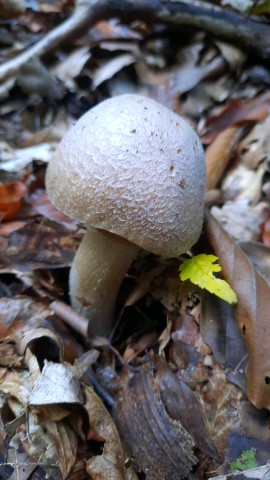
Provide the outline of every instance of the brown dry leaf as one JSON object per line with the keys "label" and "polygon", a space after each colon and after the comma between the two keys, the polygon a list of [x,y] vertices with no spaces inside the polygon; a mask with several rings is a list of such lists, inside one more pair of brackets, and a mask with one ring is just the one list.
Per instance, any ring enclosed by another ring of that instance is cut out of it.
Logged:
{"label": "brown dry leaf", "polygon": [[173,85],[173,90],[175,94],[182,94],[188,92],[199,84],[202,80],[222,72],[226,66],[225,62],[221,56],[216,56],[214,52],[207,51],[208,57],[207,61],[202,57],[202,53],[205,46],[202,41],[196,42],[194,38],[192,43],[179,51],[178,56],[178,60],[179,64],[173,73],[171,80]]}
{"label": "brown dry leaf", "polygon": [[38,464],[32,460],[33,459],[23,452],[24,453],[20,453],[16,450],[10,447],[7,452],[6,462],[0,465],[0,475],[2,466],[3,468],[3,478],[6,478],[6,468],[4,468],[8,466],[14,468],[13,472],[9,478],[8,476],[8,480],[28,480],[29,478],[34,480],[34,474],[32,477],[33,471],[37,468]]}
{"label": "brown dry leaf", "polygon": [[237,201],[228,201],[220,208],[213,206],[211,209],[211,213],[220,223],[227,232],[237,241],[257,241],[260,239],[262,226],[269,215],[269,205],[265,202],[260,202],[254,206],[250,206],[248,199],[241,199]]}
{"label": "brown dry leaf", "polygon": [[[10,371],[0,368],[0,391],[6,394],[7,397],[12,398],[12,403],[9,403],[10,410],[13,411],[14,415],[18,415],[22,413],[23,409],[26,405],[31,391],[33,386],[32,378],[31,373],[25,370],[18,372],[14,371]],[[3,422],[4,424],[7,422]],[[2,418],[3,421],[3,415]]]}
{"label": "brown dry leaf", "polygon": [[15,217],[15,215],[19,212],[22,207],[22,198],[26,195],[27,191],[27,187],[23,183],[19,181],[15,181],[15,182],[7,184],[0,183],[0,220],[9,220]]}
{"label": "brown dry leaf", "polygon": [[241,248],[234,244],[233,240],[223,229],[215,218],[208,212],[206,212],[205,224],[206,234],[215,254],[218,256],[224,277],[236,292],[238,300],[235,310],[236,319],[239,327],[241,330],[246,342],[248,353],[248,364],[246,373],[247,377],[247,395],[251,402],[258,408],[270,408],[270,362],[268,340],[270,333],[269,308],[270,288],[266,282],[260,274],[256,272]]}
{"label": "brown dry leaf", "polygon": [[25,226],[15,231],[7,238],[3,239],[0,243],[0,269],[6,271],[18,271],[25,272],[43,268],[45,269],[52,268],[62,268],[71,265],[80,241],[79,235],[75,238],[70,236],[70,230],[63,225],[47,220],[44,216],[41,221],[29,220]]}
{"label": "brown dry leaf", "polygon": [[200,329],[202,337],[205,343],[210,346],[213,353],[214,358],[219,365],[226,369],[226,375],[228,380],[236,385],[244,391],[246,390],[246,380],[244,372],[247,357],[245,343],[236,323],[233,312],[233,307],[226,302],[207,292],[204,293],[202,304],[202,313],[200,325]]}
{"label": "brown dry leaf", "polygon": [[268,218],[264,224],[263,226],[262,233],[262,239],[265,246],[270,247],[270,218]]}
{"label": "brown dry leaf", "polygon": [[194,377],[194,381],[197,376],[197,382],[202,382],[205,374],[205,382],[203,387],[197,396],[206,417],[208,426],[209,436],[217,450],[221,458],[224,458],[229,438],[233,429],[237,428],[239,420],[238,417],[238,408],[243,396],[242,392],[234,385],[227,381],[225,371],[215,364],[211,369],[211,374],[198,370]]}
{"label": "brown dry leaf", "polygon": [[162,400],[155,378],[153,365],[146,365],[141,368],[139,373],[129,380],[116,400],[113,412],[116,423],[125,446],[133,461],[136,471],[143,471],[147,480],[155,480],[159,478],[167,478],[171,480],[179,480],[186,477],[197,461],[193,453],[194,442],[191,436],[179,421],[172,419],[168,414]]}
{"label": "brown dry leaf", "polygon": [[0,224],[0,236],[4,237],[8,237],[10,234],[26,225],[26,221],[13,221],[2,224]]}
{"label": "brown dry leaf", "polygon": [[19,74],[17,78],[17,83],[24,93],[28,95],[38,95],[47,99],[50,101],[54,101],[62,99],[64,95],[64,89],[62,85],[50,74],[44,64],[37,57],[33,57],[22,65],[19,71]]}
{"label": "brown dry leaf", "polygon": [[59,336],[54,332],[48,328],[31,328],[27,327],[15,332],[12,337],[16,342],[19,354],[25,354],[27,347],[36,358],[40,365],[42,365],[45,358],[56,361],[61,361],[63,357],[63,345],[61,340]]}
{"label": "brown dry leaf", "polygon": [[251,169],[255,169],[270,155],[270,151],[268,143],[269,130],[270,126],[270,116],[267,116],[263,122],[258,122],[252,129],[243,139],[238,145],[237,149],[238,151],[238,156],[242,164]]}
{"label": "brown dry leaf", "polygon": [[20,15],[25,11],[26,5],[25,0],[0,0],[0,18],[3,19],[12,18],[16,17]]}
{"label": "brown dry leaf", "polygon": [[256,170],[248,169],[245,165],[239,164],[229,170],[225,177],[222,181],[221,188],[223,194],[226,200],[238,200],[245,199],[249,201],[250,203],[255,204],[260,200],[261,194],[263,176],[265,175],[265,168],[263,164],[259,165],[259,166]]}
{"label": "brown dry leaf", "polygon": [[91,428],[94,429],[99,438],[105,439],[101,455],[94,456],[87,461],[86,469],[88,474],[95,480],[126,480],[125,463],[125,457],[119,436],[115,425],[111,417],[102,402],[91,387],[86,387],[85,391],[86,399],[85,407],[91,420]]}
{"label": "brown dry leaf", "polygon": [[84,66],[91,56],[91,53],[88,45],[73,50],[64,60],[60,62],[54,67],[50,71],[51,73],[63,82],[69,88],[75,88],[74,78],[78,76],[81,72]]}
{"label": "brown dry leaf", "polygon": [[95,89],[101,84],[105,81],[109,79],[124,68],[130,65],[135,62],[135,57],[131,54],[127,53],[118,56],[106,62],[96,70],[93,80],[92,88]]}
{"label": "brown dry leaf", "polygon": [[[38,409],[37,413],[31,412],[28,413],[27,422],[28,429],[27,436],[17,435],[13,441],[17,441],[20,446],[41,466],[42,466],[50,477],[54,479],[58,477],[62,479],[66,479],[74,466],[76,460],[78,439],[76,434],[72,428],[66,420],[56,422],[48,419],[44,421],[40,416],[40,412]],[[58,470],[62,471],[60,477]]]}
{"label": "brown dry leaf", "polygon": [[13,368],[17,368],[21,367],[22,363],[23,357],[19,355],[15,345],[11,338],[5,338],[7,339],[0,340],[0,363],[1,367]]}
{"label": "brown dry leaf", "polygon": [[[78,438],[85,439],[85,434],[89,428],[89,417],[83,405],[83,398],[81,386],[76,371],[73,367],[56,363],[46,362],[41,373],[36,367],[35,357],[27,355],[30,370],[10,377],[10,374],[3,377],[1,383],[1,389],[8,396],[2,409],[2,419],[6,430],[13,436],[12,443],[13,447],[19,446],[44,468],[48,474],[52,474],[53,478],[58,478],[60,468],[62,478],[66,479],[76,461]],[[16,421],[10,422],[5,414],[7,407],[17,416]],[[17,405],[12,398],[18,399]],[[18,390],[18,382],[22,383]],[[25,429],[25,415],[27,431]]]}
{"label": "brown dry leaf", "polygon": [[78,227],[77,223],[69,217],[63,213],[56,209],[49,199],[47,193],[45,189],[36,189],[28,198],[28,202],[36,211],[36,212],[50,220],[60,223],[70,229],[74,229]]}
{"label": "brown dry leaf", "polygon": [[76,460],[77,451],[78,433],[84,438],[83,430],[86,432],[89,427],[89,421],[88,416],[83,405],[84,404],[81,386],[75,370],[70,366],[49,362],[45,362],[42,372],[35,384],[28,401],[28,437],[26,442],[22,441],[23,446],[26,450],[30,449],[31,454],[34,458],[39,459],[39,463],[48,471],[55,465],[60,469],[64,479],[66,479]]}
{"label": "brown dry leaf", "polygon": [[253,122],[264,120],[269,113],[270,94],[268,92],[251,99],[236,99],[230,100],[218,114],[216,115],[209,116],[206,122],[207,133],[203,137],[204,141],[208,143],[212,142],[218,133],[229,127],[243,125]]}
{"label": "brown dry leaf", "polygon": [[54,313],[41,303],[37,302],[26,296],[15,296],[12,298],[6,298],[4,297],[0,299],[0,338],[8,337],[12,339],[15,332],[18,331],[20,337],[22,329],[32,327],[37,327],[45,320],[50,318]]}
{"label": "brown dry leaf", "polygon": [[238,127],[229,127],[217,135],[217,136],[211,144],[206,150],[205,156],[206,160],[206,165],[207,173],[206,182],[208,190],[212,189],[216,187],[224,172],[230,160],[233,146],[238,131]]}
{"label": "brown dry leaf", "polygon": [[256,270],[263,276],[270,286],[270,250],[269,246],[265,245],[260,242],[239,242],[239,245],[244,252],[246,254]]}

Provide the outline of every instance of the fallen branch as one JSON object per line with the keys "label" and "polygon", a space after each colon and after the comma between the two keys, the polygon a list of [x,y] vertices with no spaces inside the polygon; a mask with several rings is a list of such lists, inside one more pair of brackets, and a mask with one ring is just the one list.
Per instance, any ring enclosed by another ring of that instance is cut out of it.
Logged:
{"label": "fallen branch", "polygon": [[254,53],[267,61],[270,54],[270,25],[259,22],[252,17],[247,19],[242,15],[225,9],[219,6],[200,0],[93,0],[77,0],[74,11],[70,18],[55,28],[29,49],[3,64],[0,68],[0,82],[5,80],[17,74],[21,66],[35,56],[42,56],[58,46],[69,38],[77,36],[81,34],[101,20],[117,17],[126,22],[141,19],[145,22],[162,22],[176,26],[186,26],[205,31]]}

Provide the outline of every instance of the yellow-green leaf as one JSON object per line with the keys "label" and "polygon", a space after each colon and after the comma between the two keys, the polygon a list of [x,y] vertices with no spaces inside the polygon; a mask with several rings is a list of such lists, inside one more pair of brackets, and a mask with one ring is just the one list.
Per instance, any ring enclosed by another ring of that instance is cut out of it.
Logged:
{"label": "yellow-green leaf", "polygon": [[180,274],[180,278],[183,282],[188,279],[193,283],[199,286],[200,288],[205,289],[231,304],[235,304],[237,300],[236,294],[226,281],[218,278],[213,275],[213,272],[218,272],[222,270],[219,264],[215,263],[219,258],[213,255],[200,254],[184,261],[179,268]]}

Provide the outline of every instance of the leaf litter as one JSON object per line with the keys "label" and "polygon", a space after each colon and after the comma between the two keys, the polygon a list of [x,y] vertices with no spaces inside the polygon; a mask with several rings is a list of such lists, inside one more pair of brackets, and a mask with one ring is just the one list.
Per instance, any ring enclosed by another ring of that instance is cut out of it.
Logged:
{"label": "leaf litter", "polygon": [[[100,21],[84,35],[69,39],[46,55],[26,63],[12,79],[1,83],[0,124],[1,153],[0,158],[0,387],[2,432],[0,473],[6,478],[46,478],[138,479],[188,478],[199,480],[227,474],[230,464],[244,452],[256,447],[259,479],[269,459],[269,394],[270,376],[267,343],[269,325],[269,197],[269,66],[240,48],[198,31],[183,28],[180,35],[166,23],[150,24],[143,17],[129,24],[115,18]],[[119,299],[119,317],[113,340],[96,339],[98,352],[90,350],[89,340],[85,336],[85,322],[68,304],[68,271],[83,234],[82,227],[56,211],[47,198],[44,182],[46,166],[60,140],[71,124],[87,110],[108,96],[127,92],[143,93],[159,101],[185,117],[199,133],[206,150],[208,199],[212,215],[206,214],[204,233],[192,253],[217,256],[222,268],[220,280],[226,280],[236,292],[238,302],[234,308],[188,281],[180,282],[177,270],[187,257],[167,260],[140,253],[127,275]],[[50,2],[29,2],[23,14],[15,20],[4,19],[5,42],[0,38],[2,63],[39,40],[72,13],[73,2],[54,0]],[[226,2],[243,12],[243,2]],[[92,386],[108,405],[106,409]]]}

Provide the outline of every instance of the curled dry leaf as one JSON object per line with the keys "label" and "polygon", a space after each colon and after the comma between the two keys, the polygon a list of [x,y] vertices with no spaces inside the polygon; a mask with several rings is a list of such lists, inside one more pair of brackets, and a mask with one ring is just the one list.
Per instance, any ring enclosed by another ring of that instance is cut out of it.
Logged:
{"label": "curled dry leaf", "polygon": [[88,474],[95,480],[126,480],[124,461],[125,459],[123,450],[119,436],[115,425],[111,417],[102,402],[91,387],[85,387],[86,402],[85,407],[91,420],[91,428],[95,430],[96,434],[100,439],[104,439],[104,443],[101,455],[95,456],[88,460],[86,468]]}
{"label": "curled dry leaf", "polygon": [[248,364],[246,373],[247,377],[247,395],[251,402],[258,408],[270,408],[270,363],[268,339],[270,335],[269,308],[270,288],[262,276],[255,270],[242,250],[233,241],[213,216],[208,212],[206,212],[205,224],[206,234],[215,254],[219,257],[219,259],[224,277],[236,292],[238,298],[238,302],[235,308],[235,314],[237,323],[243,334],[246,342],[248,353]]}
{"label": "curled dry leaf", "polygon": [[147,480],[155,480],[159,478],[174,480],[179,480],[187,476],[197,461],[193,452],[194,442],[191,436],[180,422],[170,417],[162,401],[160,390],[156,381],[152,365],[145,365],[124,388],[116,400],[113,413],[119,431],[128,452],[133,460],[136,471],[143,471]]}
{"label": "curled dry leaf", "polygon": [[31,146],[26,148],[12,149],[7,143],[1,142],[1,147],[2,149],[0,159],[0,166],[1,170],[8,172],[18,172],[29,165],[32,161],[37,160],[45,162],[49,162],[52,157],[53,153],[55,149],[53,145],[48,143],[41,143],[37,145]]}
{"label": "curled dry leaf", "polygon": [[101,84],[105,81],[109,79],[124,68],[130,65],[135,62],[135,57],[131,54],[127,53],[118,56],[108,61],[103,65],[96,70],[95,75],[93,79],[93,83],[92,87],[95,89]]}
{"label": "curled dry leaf", "polygon": [[56,333],[49,329],[40,327],[38,328],[26,328],[14,332],[13,337],[16,341],[17,347],[20,354],[24,354],[27,348],[29,348],[32,354],[35,355],[41,366],[45,358],[55,361],[59,361],[62,360],[63,354],[63,345],[60,338]]}

